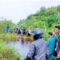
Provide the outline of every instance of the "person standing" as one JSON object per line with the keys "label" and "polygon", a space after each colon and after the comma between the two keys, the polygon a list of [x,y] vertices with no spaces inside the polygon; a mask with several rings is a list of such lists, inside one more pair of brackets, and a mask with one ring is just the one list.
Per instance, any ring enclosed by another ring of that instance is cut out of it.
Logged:
{"label": "person standing", "polygon": [[50,32],[48,34],[49,37],[47,42],[48,46],[48,53],[47,51],[48,60],[53,60],[54,59],[53,56],[55,43],[55,39],[53,38],[53,34],[54,33]]}
{"label": "person standing", "polygon": [[60,60],[60,26],[56,26],[56,27],[58,34],[58,45],[56,50],[57,52],[57,60]]}
{"label": "person standing", "polygon": [[10,29],[10,27],[8,23],[6,26],[6,32],[9,33]]}
{"label": "person standing", "polygon": [[47,44],[43,39],[43,33],[41,29],[37,28],[33,30],[31,34],[33,35],[34,39],[34,40],[31,44],[30,49],[25,59],[26,60],[46,60],[47,48]]}

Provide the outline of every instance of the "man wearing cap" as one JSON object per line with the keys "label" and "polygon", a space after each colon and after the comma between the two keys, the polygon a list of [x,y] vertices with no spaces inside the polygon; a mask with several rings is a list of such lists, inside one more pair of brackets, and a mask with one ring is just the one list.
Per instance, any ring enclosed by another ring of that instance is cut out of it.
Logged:
{"label": "man wearing cap", "polygon": [[47,46],[46,42],[42,39],[43,37],[43,33],[41,29],[37,28],[33,30],[31,34],[33,34],[34,39],[34,43],[33,41],[30,47],[30,49],[27,55],[25,60],[46,60],[47,47]]}

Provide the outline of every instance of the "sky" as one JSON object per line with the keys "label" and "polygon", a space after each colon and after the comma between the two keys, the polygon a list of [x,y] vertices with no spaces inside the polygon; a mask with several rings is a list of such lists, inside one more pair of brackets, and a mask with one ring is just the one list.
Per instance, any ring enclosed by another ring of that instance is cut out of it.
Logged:
{"label": "sky", "polygon": [[19,22],[21,18],[22,19],[25,19],[30,15],[37,12],[39,10],[40,10],[41,7],[50,7],[60,5],[60,0],[0,0],[0,20],[2,20],[6,19],[11,20],[15,23]]}

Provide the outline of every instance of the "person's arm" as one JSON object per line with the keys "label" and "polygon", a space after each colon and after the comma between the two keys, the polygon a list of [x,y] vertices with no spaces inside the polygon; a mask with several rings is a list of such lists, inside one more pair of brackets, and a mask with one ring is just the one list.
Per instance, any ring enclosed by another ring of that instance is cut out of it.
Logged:
{"label": "person's arm", "polygon": [[34,51],[35,47],[33,44],[31,44],[30,49],[27,55],[25,60],[29,60],[32,59],[33,55],[34,55]]}

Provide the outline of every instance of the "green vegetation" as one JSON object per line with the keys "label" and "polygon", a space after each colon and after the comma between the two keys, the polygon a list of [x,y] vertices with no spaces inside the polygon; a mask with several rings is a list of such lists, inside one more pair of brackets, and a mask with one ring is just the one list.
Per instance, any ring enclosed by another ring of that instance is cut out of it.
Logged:
{"label": "green vegetation", "polygon": [[41,10],[36,13],[29,16],[28,16],[26,20],[22,20],[18,23],[18,27],[22,25],[22,23],[27,30],[28,26],[32,26],[30,27],[34,28],[38,27],[43,29],[44,33],[44,37],[46,40],[48,35],[46,34],[50,31],[53,31],[54,30],[54,26],[59,25],[60,25],[60,6],[56,6],[58,7],[54,7],[48,8],[42,7]]}
{"label": "green vegetation", "polygon": [[[31,26],[31,28],[36,28],[36,27],[39,27],[40,28],[43,29],[44,32],[44,38],[47,39],[47,37],[48,36],[47,34],[49,31],[53,31],[54,30],[54,27],[55,25],[60,25],[60,6],[52,7],[51,8],[45,8],[45,7],[43,7],[38,11],[35,14],[32,14],[29,16],[27,17],[27,19],[24,20],[22,20],[17,24],[17,28],[20,28],[21,25],[23,25],[26,28],[26,32],[28,28],[28,26]],[[14,35],[13,35],[14,33],[13,33],[13,30],[14,28],[13,28],[14,27],[14,24],[10,21],[5,20],[5,21],[0,21],[0,34],[4,33],[5,34],[6,31],[5,31],[6,24],[9,24],[11,26],[10,34],[8,35],[10,37],[8,38],[10,41],[11,33],[12,33],[12,37],[11,40],[14,40],[14,39],[12,39],[12,38],[14,38]],[[2,36],[2,35],[1,35]],[[6,35],[7,36],[7,35]],[[10,35],[10,36],[9,35]]]}
{"label": "green vegetation", "polygon": [[4,45],[6,44],[4,43],[0,40],[0,60],[20,60],[20,56],[16,53],[16,51],[8,46]]}
{"label": "green vegetation", "polygon": [[10,26],[10,33],[14,32],[13,31],[14,23],[13,25],[12,21],[8,21],[6,20],[4,21],[0,21],[0,35],[2,33],[6,33],[6,25],[9,24]]}
{"label": "green vegetation", "polygon": [[2,33],[4,34],[0,34],[0,39],[2,39],[4,41],[17,41],[18,39],[18,35],[14,33]]}
{"label": "green vegetation", "polygon": [[[22,20],[17,24],[17,28],[19,28],[23,25],[26,29],[27,32],[29,26],[31,26],[31,28],[36,28],[37,27],[43,29],[44,33],[44,39],[47,40],[48,34],[49,31],[53,31],[54,30],[54,26],[59,25],[60,25],[60,6],[56,6],[58,7],[54,7],[48,8],[42,7],[39,11],[34,14],[31,15],[26,18],[28,19]],[[0,60],[19,60],[20,57],[17,55],[16,51],[13,51],[15,50],[5,45],[6,44],[1,41],[17,41],[18,40],[18,36],[15,32],[14,34],[14,23],[13,25],[12,21],[8,21],[6,20],[4,21],[0,21]],[[10,32],[8,33],[6,33],[6,25],[9,24],[10,26]],[[24,37],[24,41],[25,41],[31,38],[31,42],[33,39],[31,35],[31,37],[27,37],[27,33]]]}
{"label": "green vegetation", "polygon": [[[9,34],[11,33],[7,34],[6,33],[4,34],[0,34],[0,40],[5,41],[18,41],[18,38],[21,36],[19,36],[15,33]],[[24,42],[28,41],[29,38],[31,41],[33,41],[33,37],[32,36],[28,37],[26,36],[28,35],[25,35],[23,36]]]}

